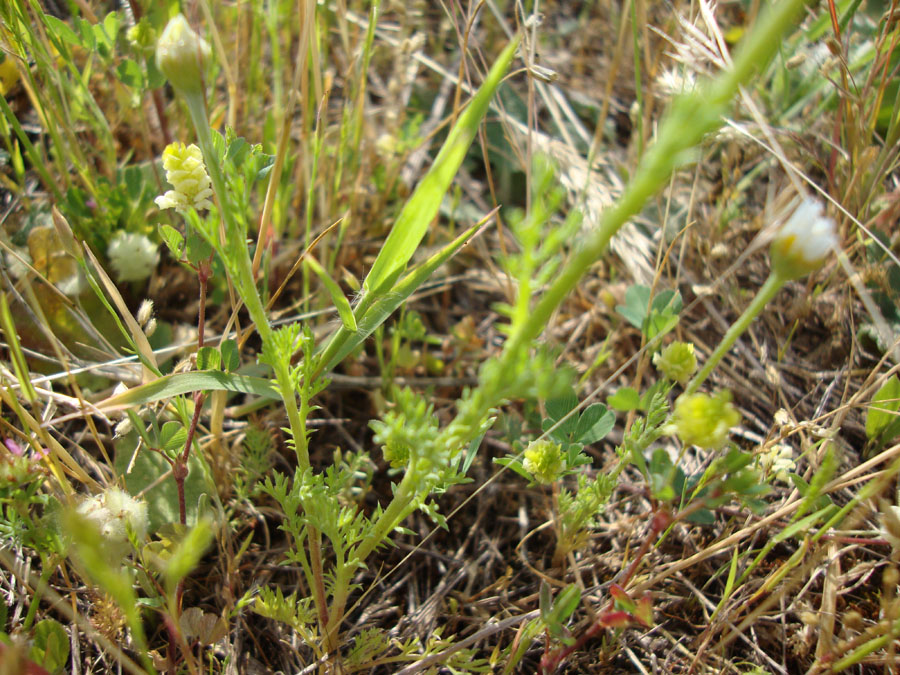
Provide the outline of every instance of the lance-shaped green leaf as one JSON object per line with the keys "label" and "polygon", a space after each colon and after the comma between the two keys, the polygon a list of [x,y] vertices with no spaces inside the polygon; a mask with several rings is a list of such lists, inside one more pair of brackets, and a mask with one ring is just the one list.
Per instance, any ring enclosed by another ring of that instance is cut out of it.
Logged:
{"label": "lance-shaped green leaf", "polygon": [[436,269],[454,255],[481,227],[481,222],[466,231],[430,258],[414,269],[395,285],[390,294],[381,297],[370,306],[363,317],[357,319],[357,329],[353,332],[342,326],[333,335],[322,354],[316,374],[327,373],[355,349],[382,323],[416,290],[431,276]]}
{"label": "lance-shaped green leaf", "polygon": [[274,400],[281,398],[278,390],[268,379],[210,370],[170,374],[101,401],[96,407],[105,412],[136,406],[200,390],[220,390],[251,394]]}
{"label": "lance-shaped green leaf", "polygon": [[[400,213],[363,284],[364,298],[359,308],[364,312],[380,296],[392,291],[393,284],[400,276],[422,240],[466,154],[489,105],[491,99],[513,60],[518,43],[516,38],[502,52],[488,74],[485,80],[449,134],[430,169],[422,179]],[[361,318],[357,311],[357,322]],[[376,296],[369,299],[368,294]]]}
{"label": "lance-shaped green leaf", "polygon": [[208,517],[199,520],[195,526],[189,530],[185,536],[179,543],[166,562],[163,570],[167,588],[170,595],[174,594],[178,582],[185,578],[197,565],[212,541],[214,534],[213,523]]}
{"label": "lance-shaped green leaf", "polygon": [[328,273],[311,255],[307,255],[304,260],[305,264],[312,269],[321,281],[330,295],[341,319],[344,328],[351,332],[357,331],[357,322],[349,302],[346,298],[338,285],[331,277]]}
{"label": "lance-shaped green leaf", "polygon": [[898,410],[900,410],[900,379],[895,375],[886,381],[873,397],[871,404],[866,416],[865,429],[869,442],[881,440],[882,444],[890,441],[898,432]]}

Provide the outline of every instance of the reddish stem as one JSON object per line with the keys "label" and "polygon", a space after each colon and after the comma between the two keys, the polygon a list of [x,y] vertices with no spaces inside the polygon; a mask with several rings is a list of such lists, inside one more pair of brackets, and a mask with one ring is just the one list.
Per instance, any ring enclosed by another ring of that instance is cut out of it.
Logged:
{"label": "reddish stem", "polygon": [[[620,587],[624,588],[636,572],[640,563],[659,534],[666,529],[669,525],[694,510],[693,505],[674,516],[663,508],[656,511],[651,521],[650,530],[641,545],[632,562],[617,583]],[[541,673],[552,673],[556,671],[563,660],[569,655],[580,648],[596,635],[606,628],[604,620],[614,608],[614,600],[611,598],[601,614],[600,619],[591,625],[572,645],[560,648],[551,652],[545,652],[540,663]]]}
{"label": "reddish stem", "polygon": [[[186,511],[185,482],[189,472],[188,463],[191,449],[205,398],[204,391],[195,391],[193,397],[194,409],[187,435],[184,449],[181,455],[176,457],[172,465],[173,476],[176,484],[179,506],[179,518],[181,525],[186,526]],[[212,274],[212,255],[209,260],[200,262],[197,267],[199,288],[198,333],[198,350],[203,347],[204,341],[206,300],[208,282]],[[180,579],[176,588],[176,610],[180,616],[184,591],[184,579]]]}

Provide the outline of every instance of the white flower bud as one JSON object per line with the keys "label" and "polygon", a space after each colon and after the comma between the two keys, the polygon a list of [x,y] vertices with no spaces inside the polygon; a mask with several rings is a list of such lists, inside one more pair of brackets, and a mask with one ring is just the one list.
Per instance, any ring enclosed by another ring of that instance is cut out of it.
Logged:
{"label": "white flower bud", "polygon": [[117,423],[114,429],[114,438],[121,438],[126,436],[132,431],[133,427],[130,418],[124,417]]}
{"label": "white flower bud", "polygon": [[157,326],[157,322],[156,318],[151,317],[144,327],[144,332],[146,337],[151,337],[155,333]]}
{"label": "white flower bud", "polygon": [[838,242],[835,230],[835,222],[823,215],[824,209],[818,199],[806,198],[799,205],[775,237],[770,250],[774,271],[785,279],[798,279],[817,269],[831,251],[837,248]]}
{"label": "white flower bud", "polygon": [[184,93],[195,93],[202,91],[204,66],[211,53],[209,44],[192,29],[183,15],[178,14],[168,22],[157,44],[156,58],[158,67],[174,87]]}
{"label": "white flower bud", "polygon": [[145,326],[152,317],[154,308],[153,301],[149,299],[144,299],[141,303],[137,312],[136,319],[141,326]]}

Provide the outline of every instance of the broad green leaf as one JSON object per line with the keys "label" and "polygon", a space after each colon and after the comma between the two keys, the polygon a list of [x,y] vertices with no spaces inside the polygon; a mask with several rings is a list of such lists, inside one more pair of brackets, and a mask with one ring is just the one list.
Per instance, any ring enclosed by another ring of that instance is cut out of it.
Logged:
{"label": "broad green leaf", "polygon": [[678,291],[666,289],[662,291],[654,297],[651,307],[651,312],[657,312],[661,314],[676,315],[681,312],[683,306],[683,302]]}
{"label": "broad green leaf", "polygon": [[628,320],[635,328],[642,329],[649,307],[651,290],[649,287],[640,284],[636,284],[626,289],[625,304],[616,306],[616,311]]}
{"label": "broad green leaf", "polygon": [[555,439],[561,441],[570,440],[570,435],[574,433],[578,424],[578,414],[573,414],[566,418],[567,415],[577,407],[579,402],[574,390],[570,387],[563,395],[546,402],[546,409],[549,419],[545,421],[543,425],[545,431],[566,417],[565,421],[551,434]]}
{"label": "broad green leaf", "polygon": [[101,23],[94,24],[93,29],[96,47],[99,54],[104,58],[109,58],[112,54],[120,21],[118,15],[114,12],[110,12]]}
{"label": "broad green leaf", "polygon": [[173,227],[167,224],[159,225],[158,230],[161,238],[168,248],[176,260],[180,260],[184,254],[184,248],[185,240],[183,235]]}
{"label": "broad green leaf", "polygon": [[900,408],[900,379],[895,375],[886,381],[873,397],[866,416],[865,429],[868,439],[873,440],[879,437],[898,416],[897,413]]}
{"label": "broad green leaf", "polygon": [[553,603],[549,616],[549,621],[562,623],[568,620],[579,604],[581,599],[581,592],[579,588],[576,584],[570,584],[559,594]]}
{"label": "broad green leaf", "polygon": [[641,399],[640,395],[634,388],[628,387],[622,387],[616,391],[613,395],[607,397],[607,402],[611,408],[624,412],[636,410],[640,407]]}
{"label": "broad green leaf", "polygon": [[124,182],[129,198],[134,201],[140,201],[147,187],[147,177],[145,172],[146,166],[130,165],[123,168],[120,173],[120,183]]}
{"label": "broad green leaf", "polygon": [[211,256],[213,249],[209,242],[194,228],[189,228],[186,240],[185,255],[188,261],[195,265],[206,260]]}
{"label": "broad green leaf", "polygon": [[218,350],[214,347],[204,346],[199,349],[196,356],[196,364],[198,370],[218,370],[221,363],[221,356]]}
{"label": "broad green leaf", "polygon": [[161,449],[171,456],[175,454],[180,454],[184,449],[187,438],[187,431],[181,422],[172,421],[164,423],[160,430],[159,437],[159,444]]}
{"label": "broad green leaf", "polygon": [[788,474],[790,479],[801,496],[805,497],[808,493],[810,485],[800,476],[796,474],[791,473]]}
{"label": "broad green leaf", "polygon": [[226,152],[226,159],[232,162],[235,167],[241,166],[251,151],[251,145],[242,137],[235,137],[228,145]]}
{"label": "broad green leaf", "polygon": [[692,512],[685,518],[690,522],[701,525],[713,525],[716,521],[714,513],[707,509],[701,509]]}
{"label": "broad green leaf", "polygon": [[549,617],[552,606],[552,598],[550,586],[545,579],[542,579],[539,591],[539,607],[542,619],[543,618],[546,622]]}
{"label": "broad green leaf", "polygon": [[578,406],[578,398],[571,386],[563,395],[546,402],[546,410],[548,415],[552,421],[557,422]]}
{"label": "broad green leaf", "polygon": [[73,45],[80,46],[82,42],[81,38],[69,27],[67,23],[58,18],[48,14],[44,14],[44,20],[51,32],[57,37],[68,44]]}
{"label": "broad green leaf", "polygon": [[[115,441],[116,454],[113,462],[119,475],[124,476],[125,485],[129,494],[143,494],[148,507],[149,530],[154,533],[165,524],[177,523],[179,519],[178,496],[175,481],[170,477],[160,480],[171,468],[161,454],[138,446],[134,436],[130,435]],[[185,480],[185,495],[187,524],[196,522],[198,501],[201,496],[215,489],[209,482],[206,471],[199,453],[193,451],[188,458],[188,474]],[[184,441],[180,448],[184,449]]]}
{"label": "broad green leaf", "polygon": [[90,51],[96,51],[96,37],[93,30],[93,25],[87,20],[80,17],[76,17],[74,23],[77,27],[81,35],[81,45],[86,49]]}
{"label": "broad green leaf", "polygon": [[584,411],[579,419],[575,434],[577,442],[587,445],[594,443],[604,438],[614,427],[616,419],[615,414],[602,404],[593,404]]}
{"label": "broad green leaf", "polygon": [[255,395],[274,400],[280,399],[280,394],[273,384],[267,379],[217,371],[198,371],[172,374],[158,378],[148,383],[128,390],[98,403],[96,407],[105,412],[136,406],[200,390],[221,390]]}
{"label": "broad green leaf", "polygon": [[514,58],[518,45],[518,39],[514,39],[499,56],[479,89],[450,132],[435,161],[401,211],[363,284],[364,292],[374,294],[375,299],[391,291],[393,285],[403,272],[436,215],[442,201],[468,150],[493,96]]}
{"label": "broad green leaf", "polygon": [[143,73],[141,68],[138,63],[131,59],[125,59],[118,64],[116,71],[119,79],[123,84],[136,89],[141,89],[143,82]]}
{"label": "broad green leaf", "polygon": [[649,466],[649,474],[650,491],[654,498],[663,501],[670,501],[676,497],[675,487],[673,486],[674,468],[666,450],[659,448],[653,452]]}
{"label": "broad green leaf", "polygon": [[678,315],[662,314],[653,313],[646,321],[643,331],[649,341],[660,335],[665,335],[675,328],[679,321]]}
{"label": "broad green leaf", "polygon": [[237,342],[233,339],[227,339],[220,346],[222,366],[226,372],[232,372],[237,370],[240,366],[240,355]]}
{"label": "broad green leaf", "polygon": [[[33,643],[29,652],[30,658],[50,672],[61,672],[67,663],[70,651],[70,644],[68,636],[62,624],[53,619],[44,619],[35,625],[33,631]],[[26,666],[25,672],[29,672]]]}

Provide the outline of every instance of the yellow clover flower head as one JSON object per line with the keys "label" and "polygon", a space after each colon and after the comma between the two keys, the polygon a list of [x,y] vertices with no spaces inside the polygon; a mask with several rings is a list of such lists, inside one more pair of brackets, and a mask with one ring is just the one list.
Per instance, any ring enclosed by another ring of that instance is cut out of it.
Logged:
{"label": "yellow clover flower head", "polygon": [[694,445],[708,449],[719,449],[726,443],[730,428],[738,424],[741,417],[731,404],[731,395],[729,391],[723,391],[713,396],[701,393],[680,396],[676,401],[671,423],[667,428],[668,432],[676,434],[685,445]]}
{"label": "yellow clover flower head", "polygon": [[564,468],[564,464],[560,445],[546,440],[538,440],[525,450],[523,465],[537,483],[550,484],[559,478]]}
{"label": "yellow clover flower head", "polygon": [[168,22],[157,44],[156,57],[158,67],[175,89],[185,93],[197,93],[202,90],[204,65],[211,52],[209,44],[194,31],[182,14],[178,14]]}
{"label": "yellow clover flower head", "polygon": [[824,209],[819,201],[808,196],[799,205],[778,232],[771,245],[770,254],[775,272],[787,280],[798,279],[818,269],[828,254],[838,246],[835,222],[823,215]]}
{"label": "yellow clover flower head", "polygon": [[669,379],[684,385],[690,380],[697,368],[697,361],[694,351],[694,344],[677,341],[672,343],[653,357],[653,364]]}
{"label": "yellow clover flower head", "polygon": [[181,143],[172,143],[163,151],[163,165],[166,171],[166,179],[174,188],[154,200],[160,209],[174,208],[183,215],[191,206],[198,211],[211,208],[212,204],[210,199],[212,195],[211,184],[200,149],[194,143],[187,146]]}

